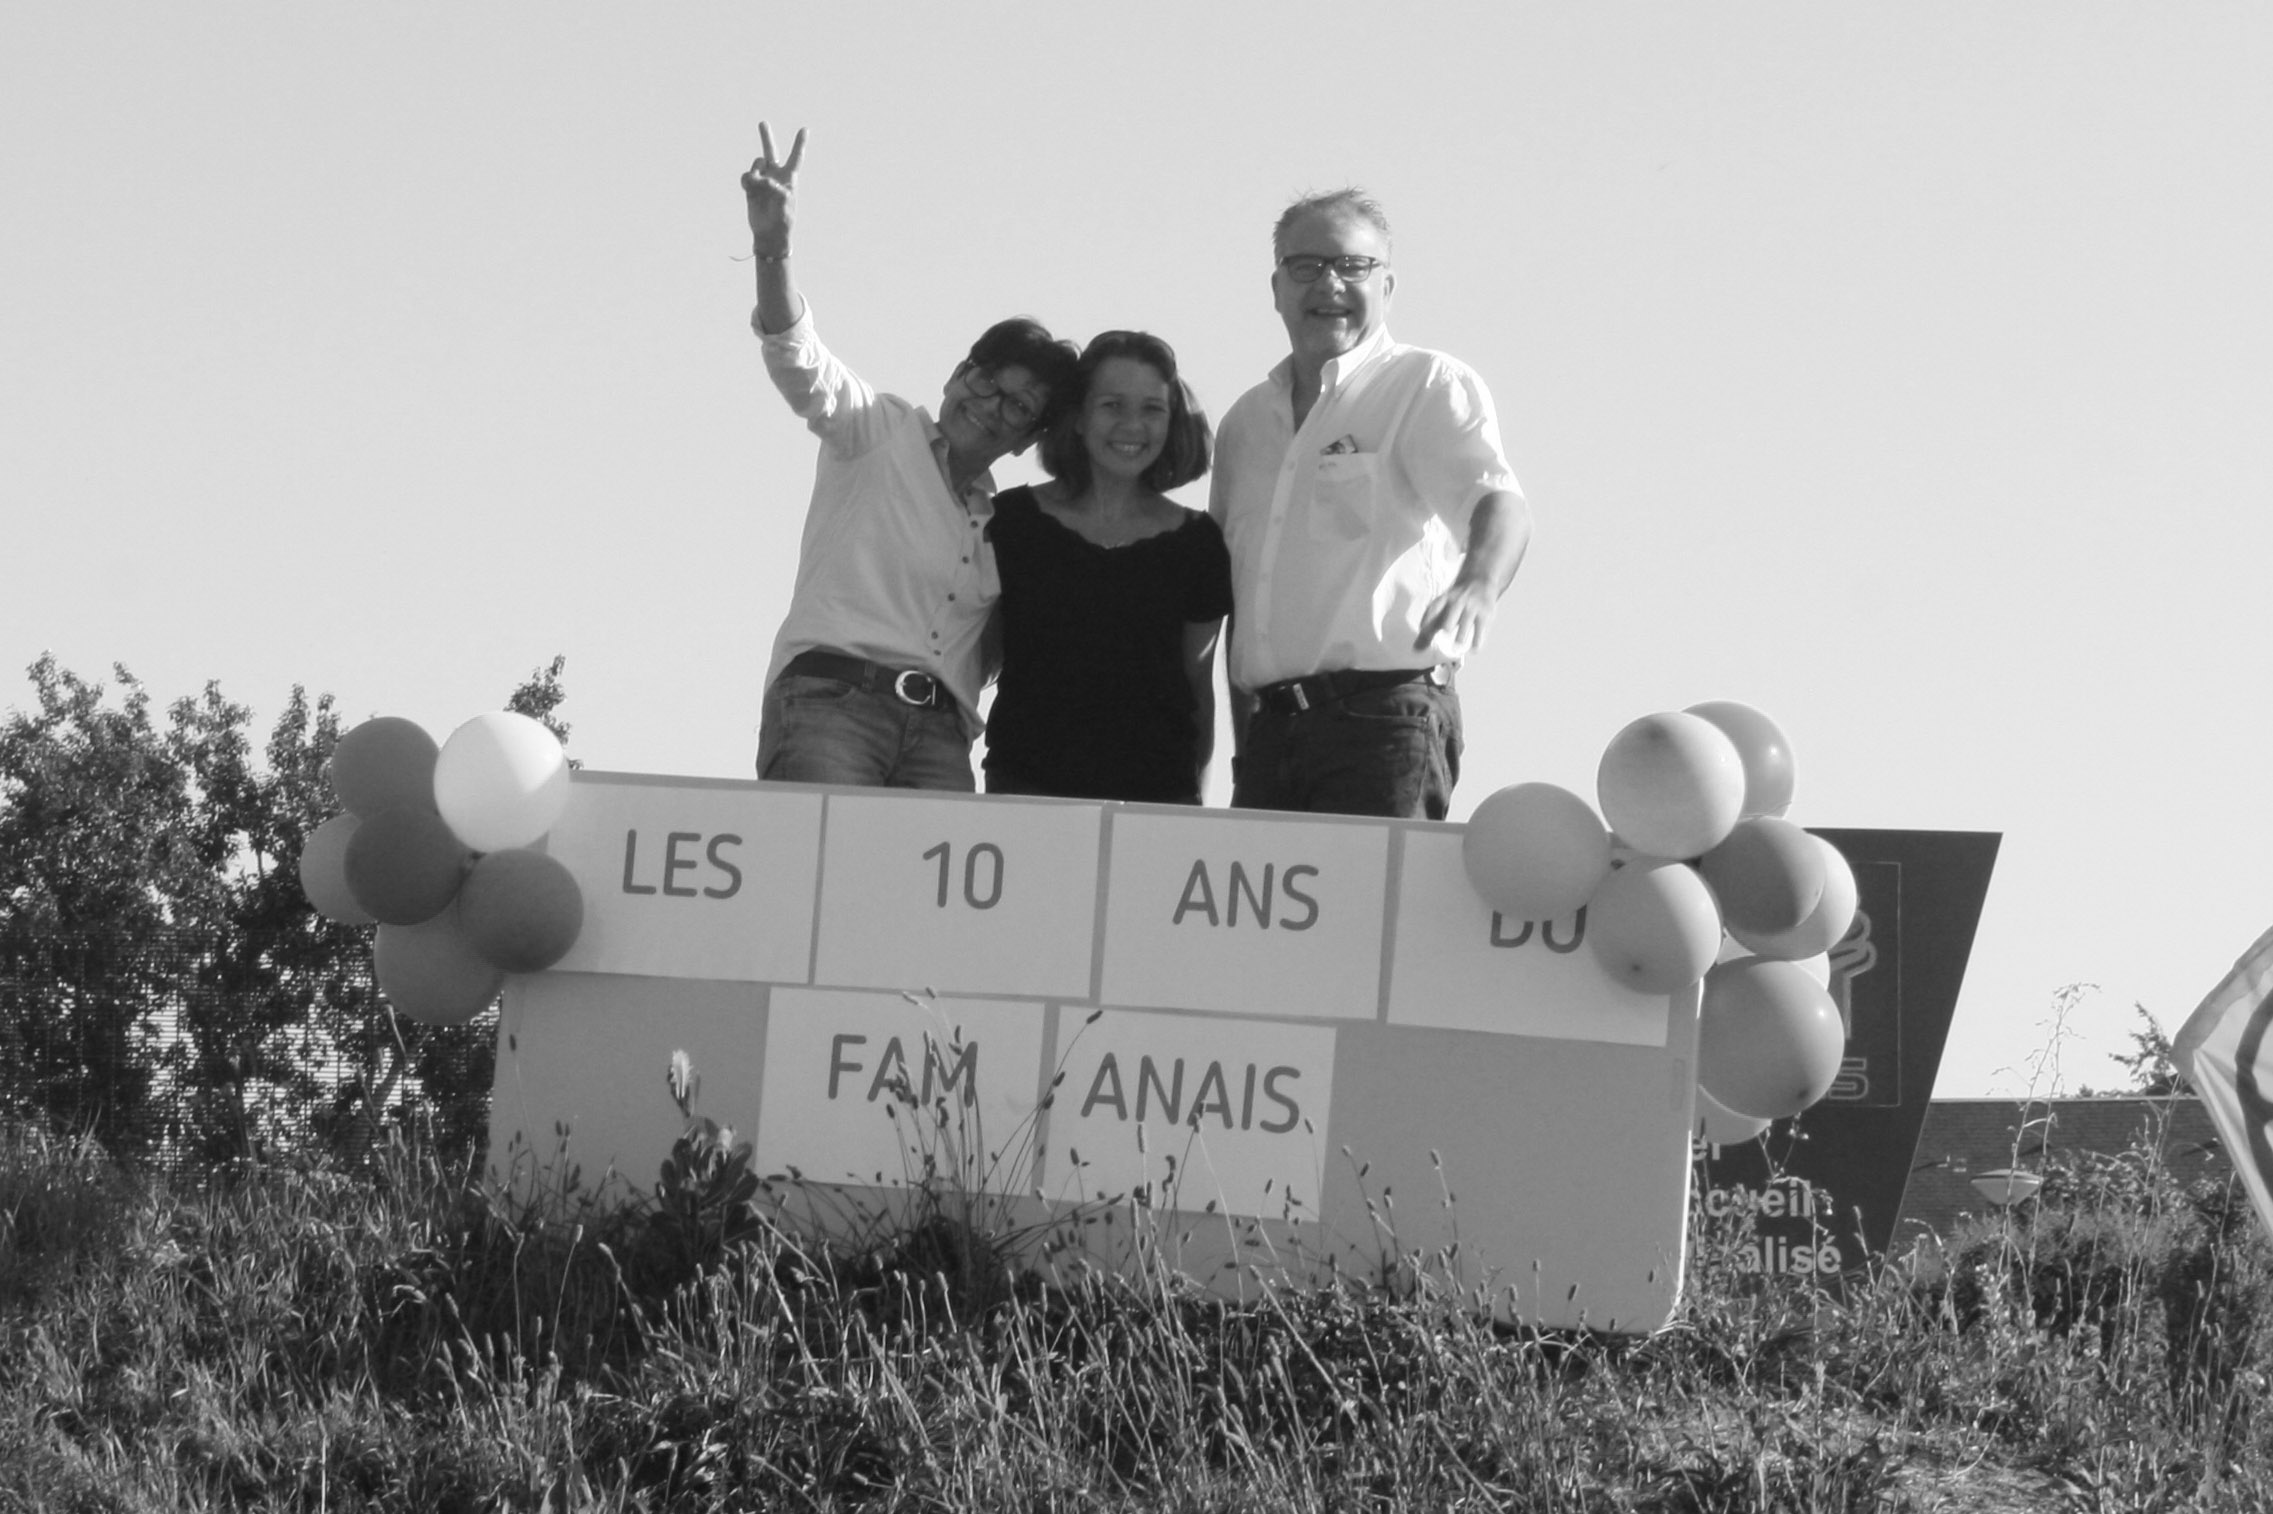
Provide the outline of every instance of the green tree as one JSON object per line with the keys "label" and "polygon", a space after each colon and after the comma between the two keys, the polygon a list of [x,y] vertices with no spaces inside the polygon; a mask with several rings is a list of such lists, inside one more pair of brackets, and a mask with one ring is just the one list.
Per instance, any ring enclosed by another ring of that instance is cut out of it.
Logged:
{"label": "green tree", "polygon": [[[560,679],[565,665],[565,654],[556,654],[549,664],[536,669],[507,699],[506,709],[540,721],[567,748],[572,727],[557,717],[556,711],[567,696]],[[573,756],[567,760],[572,768],[582,766]]]}
{"label": "green tree", "polygon": [[[207,915],[218,905],[212,838],[183,756],[213,734],[192,729],[161,733],[151,718],[149,692],[122,667],[115,669],[123,699],[106,705],[102,686],[80,679],[44,654],[29,670],[38,705],[0,721],[0,1047],[25,1102],[62,1126],[91,1132],[125,1156],[148,1142],[146,1109],[178,977],[157,948],[175,924]],[[216,773],[227,769],[228,755],[223,751],[201,753]]]}
{"label": "green tree", "polygon": [[2190,1095],[2194,1092],[2189,1081],[2174,1060],[2172,1042],[2142,1004],[2134,1004],[2138,1025],[2128,1033],[2133,1047],[2132,1052],[2111,1054],[2113,1060],[2129,1070],[2133,1085],[2122,1092],[2133,1095]]}
{"label": "green tree", "polygon": [[298,865],[304,838],[336,808],[324,770],[342,729],[331,695],[309,702],[305,689],[296,685],[265,746],[266,768],[252,767],[244,739],[245,713],[209,687],[204,700],[174,706],[175,729],[192,735],[181,752],[203,802],[202,823],[216,881],[210,915],[195,923],[194,991],[187,996],[186,1041],[173,1046],[183,1096],[182,1139],[207,1160],[224,1160],[258,1151],[278,1121],[335,1132],[373,1086],[389,1049],[369,971],[370,931],[328,920],[311,909],[298,880]]}
{"label": "green tree", "polygon": [[[322,918],[307,902],[297,874],[303,840],[337,809],[326,768],[343,728],[332,698],[295,687],[256,764],[248,736],[249,714],[213,685],[170,706],[163,728],[153,719],[150,694],[123,666],[114,669],[120,698],[41,657],[29,670],[37,707],[0,720],[0,1113],[11,1100],[66,1128],[88,1131],[130,1160],[159,1143],[213,1162],[257,1154],[277,1135],[304,1130],[342,1140],[365,1128],[402,1072],[446,1143],[467,1147],[481,1138],[494,1059],[494,1023],[486,1016],[465,1027],[426,1027],[391,1016],[370,981],[372,932]],[[555,719],[565,658],[556,657],[513,693],[507,706],[541,720],[565,743],[569,728]]]}

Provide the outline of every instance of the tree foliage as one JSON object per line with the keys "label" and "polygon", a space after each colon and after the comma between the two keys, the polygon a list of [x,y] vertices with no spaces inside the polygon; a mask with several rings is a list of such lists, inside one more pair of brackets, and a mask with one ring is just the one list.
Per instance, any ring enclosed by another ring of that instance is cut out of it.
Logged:
{"label": "tree foliage", "polygon": [[[567,696],[560,679],[565,665],[565,655],[556,655],[548,665],[533,670],[529,678],[514,690],[507,700],[506,709],[540,721],[566,748],[572,727],[557,717],[557,709]],[[570,757],[569,764],[572,769],[581,766],[579,761]]]}
{"label": "tree foliage", "polygon": [[2173,1043],[2143,1005],[2135,1004],[2134,1009],[2138,1024],[2128,1034],[2134,1048],[2130,1053],[2111,1053],[2112,1059],[2130,1071],[2132,1084],[2124,1093],[2154,1096],[2192,1094],[2195,1090],[2175,1061]]}
{"label": "tree foliage", "polygon": [[[27,670],[36,700],[0,719],[0,1108],[93,1135],[117,1155],[230,1160],[268,1150],[285,1130],[341,1140],[368,1122],[403,1069],[448,1141],[478,1141],[494,1051],[490,1022],[444,1029],[397,1021],[370,983],[371,932],[325,919],[310,907],[297,876],[303,838],[338,809],[325,770],[343,726],[333,699],[295,686],[256,761],[247,709],[226,699],[214,682],[155,716],[150,692],[122,665],[113,668],[117,697],[44,655]],[[513,693],[509,705],[568,735],[553,713],[565,697],[558,657]]]}

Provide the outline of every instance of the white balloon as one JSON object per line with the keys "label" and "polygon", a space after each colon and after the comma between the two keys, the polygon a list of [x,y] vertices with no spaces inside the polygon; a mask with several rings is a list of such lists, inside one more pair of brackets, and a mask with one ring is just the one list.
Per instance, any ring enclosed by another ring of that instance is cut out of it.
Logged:
{"label": "white balloon", "polygon": [[1711,893],[1693,869],[1677,862],[1635,862],[1610,874],[1587,905],[1586,937],[1605,973],[1632,989],[1646,994],[1671,994],[1697,981],[1712,964],[1723,930]]}
{"label": "white balloon", "polygon": [[458,727],[444,744],[435,764],[434,785],[437,809],[453,831],[469,848],[482,853],[532,845],[546,835],[567,803],[570,773],[561,743],[540,722],[512,712],[497,711],[477,716]]}
{"label": "white balloon", "polygon": [[1557,785],[1533,782],[1501,789],[1485,799],[1474,812],[1463,834],[1463,864],[1474,889],[1493,909],[1514,920],[1556,920],[1583,906],[1610,872],[1610,841],[1606,828],[1584,799]]}
{"label": "white balloon", "polygon": [[1676,712],[1648,715],[1627,725],[1608,744],[1598,767],[1597,788],[1602,815],[1620,840],[1647,854],[1670,859],[1697,858],[1723,841],[1738,822],[1745,795],[1745,775],[1739,751],[1724,731],[1695,714]]}
{"label": "white balloon", "polygon": [[1737,701],[1717,700],[1690,706],[1686,712],[1704,718],[1723,731],[1738,749],[1747,779],[1742,813],[1746,816],[1782,816],[1788,812],[1794,794],[1795,776],[1790,743],[1776,722],[1763,712]]}

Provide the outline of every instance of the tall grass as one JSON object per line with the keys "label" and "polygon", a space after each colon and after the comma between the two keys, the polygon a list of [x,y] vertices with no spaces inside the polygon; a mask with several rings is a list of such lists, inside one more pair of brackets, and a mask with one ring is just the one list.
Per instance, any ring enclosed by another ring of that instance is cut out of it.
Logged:
{"label": "tall grass", "polygon": [[357,1171],[265,1169],[200,1187],[128,1181],[95,1148],[19,1128],[0,1134],[0,1511],[215,1509],[1016,1509],[1518,1509],[1522,1510],[2255,1509],[2273,1506],[2273,1453],[2260,1406],[2273,1353],[2273,1254],[2237,1193],[2180,1190],[2144,1152],[2057,1172],[2029,1214],[1974,1228],[1831,1288],[1743,1270],[1744,1219],[1699,1228],[1681,1317],[1651,1338],[1546,1337],[1499,1329],[1425,1257],[1406,1258],[1400,1291],[1284,1287],[1229,1305],[1155,1264],[1045,1287],[1016,1263],[1031,1235],[990,1233],[966,1211],[918,1208],[844,1246],[790,1231],[731,1134],[692,1117],[645,1203],[599,1205],[569,1182],[508,1200],[413,1146],[388,1146]]}

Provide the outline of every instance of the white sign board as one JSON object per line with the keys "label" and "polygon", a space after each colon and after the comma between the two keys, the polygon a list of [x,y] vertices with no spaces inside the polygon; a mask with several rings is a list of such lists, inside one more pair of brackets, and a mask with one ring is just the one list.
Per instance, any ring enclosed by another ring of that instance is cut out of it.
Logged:
{"label": "white sign board", "polygon": [[792,1171],[819,1182],[881,1184],[917,1176],[906,1164],[921,1153],[924,1134],[908,1127],[945,1102],[957,1132],[968,1131],[981,1143],[1017,1130],[1035,1118],[1044,1092],[1036,1078],[1043,1056],[1044,1008],[1038,1004],[996,1001],[917,999],[896,995],[782,987],[771,995],[767,1061],[755,1138],[769,1171]]}
{"label": "white sign board", "polygon": [[1127,807],[1117,815],[1106,895],[1107,923],[1103,997],[1106,1002],[1232,1013],[1371,1019],[1378,1006],[1389,830],[1308,819],[1183,810],[1164,814]]}
{"label": "white sign board", "polygon": [[1123,1265],[1139,1232],[1226,1293],[1264,1273],[1377,1275],[1418,1255],[1487,1291],[1500,1314],[1532,1324],[1643,1331],[1666,1320],[1679,1291],[1689,1168],[1697,996],[1638,996],[1598,970],[1579,916],[1544,923],[1501,920],[1468,887],[1455,825],[577,772],[568,809],[545,843],[583,886],[587,921],[574,951],[556,970],[512,980],[505,1000],[492,1119],[492,1165],[503,1176],[554,1160],[560,1130],[588,1182],[607,1171],[644,1190],[682,1127],[663,1073],[684,1049],[702,1078],[699,1111],[754,1138],[758,1170],[831,1197],[799,1211],[820,1216],[940,1174],[1063,1221],[1095,1260]]}

